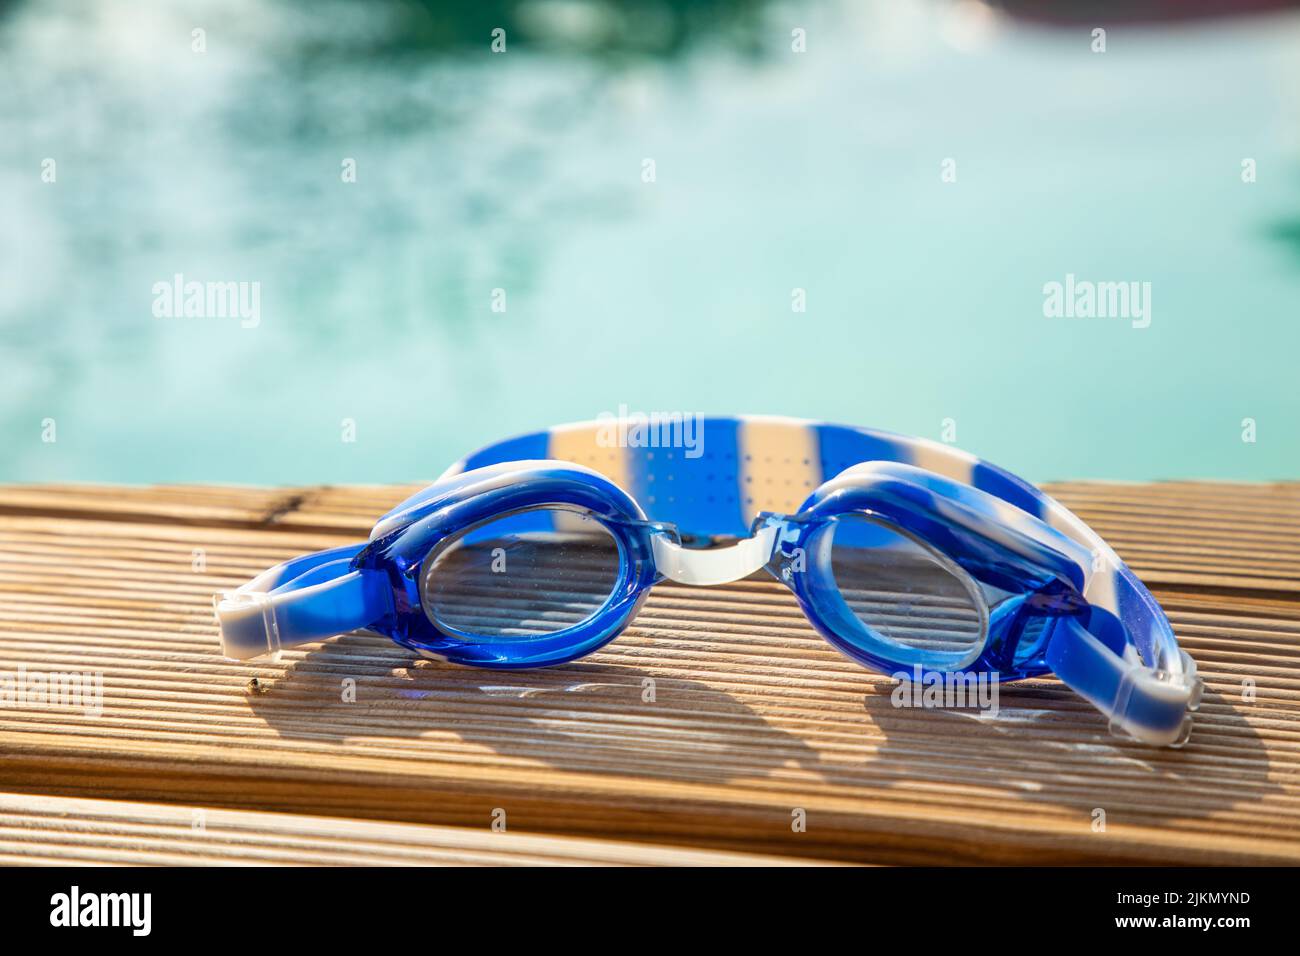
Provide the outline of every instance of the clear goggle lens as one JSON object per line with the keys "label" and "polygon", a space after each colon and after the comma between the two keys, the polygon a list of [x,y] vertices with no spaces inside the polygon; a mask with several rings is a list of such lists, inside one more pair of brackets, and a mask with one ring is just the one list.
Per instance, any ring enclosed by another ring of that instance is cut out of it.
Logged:
{"label": "clear goggle lens", "polygon": [[962,666],[980,653],[986,638],[988,626],[987,604],[979,585],[962,568],[928,545],[886,522],[860,514],[848,514],[837,517],[828,531],[831,569],[840,597],[850,614],[865,630],[867,639],[879,645],[871,649],[886,655],[892,648],[905,652],[901,660],[915,660],[935,668]]}
{"label": "clear goggle lens", "polygon": [[532,509],[495,518],[467,530],[439,546],[423,563],[421,583],[422,604],[426,615],[437,627],[469,638],[536,637],[564,631],[590,620],[610,599],[620,578],[621,556],[618,542],[603,523],[579,511],[557,506]]}

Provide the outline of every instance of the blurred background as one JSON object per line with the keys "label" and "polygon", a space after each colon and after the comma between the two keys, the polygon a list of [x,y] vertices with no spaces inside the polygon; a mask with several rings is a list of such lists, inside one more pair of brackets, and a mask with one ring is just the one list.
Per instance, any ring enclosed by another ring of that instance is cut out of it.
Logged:
{"label": "blurred background", "polygon": [[[472,3],[250,0],[0,2],[0,481],[400,482],[432,477],[471,449],[509,434],[619,410],[791,414],[943,438],[1030,478],[1300,478],[1300,12],[1291,7],[1218,17],[1215,4],[1026,3],[707,0],[488,0]],[[1044,285],[1070,274],[1086,280],[1151,282],[1150,323],[1043,317]],[[231,318],[155,318],[153,286],[180,273],[188,280],[260,283],[260,318],[252,329]],[[505,30],[506,53],[490,51],[495,28]],[[806,290],[806,312],[792,310],[794,289]]]}

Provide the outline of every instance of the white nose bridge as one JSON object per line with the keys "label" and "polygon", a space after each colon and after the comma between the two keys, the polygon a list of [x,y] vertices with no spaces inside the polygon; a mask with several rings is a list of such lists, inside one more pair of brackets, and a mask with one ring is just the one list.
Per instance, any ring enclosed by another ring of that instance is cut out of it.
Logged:
{"label": "white nose bridge", "polygon": [[772,554],[778,531],[775,525],[767,524],[758,533],[731,546],[705,550],[685,548],[669,539],[666,534],[655,534],[652,539],[652,550],[657,571],[673,581],[691,585],[706,586],[728,583],[743,579],[767,564]]}

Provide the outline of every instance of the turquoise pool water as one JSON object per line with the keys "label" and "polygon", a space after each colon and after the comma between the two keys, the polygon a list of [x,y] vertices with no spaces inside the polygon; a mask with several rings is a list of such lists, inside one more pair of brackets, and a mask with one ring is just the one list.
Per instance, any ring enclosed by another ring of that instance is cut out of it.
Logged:
{"label": "turquoise pool water", "polygon": [[[619,409],[775,413],[864,424],[942,438],[1031,478],[1300,477],[1300,16],[1175,27],[1110,28],[1105,54],[1091,52],[1090,27],[1031,27],[950,3],[631,4],[626,15],[589,3],[488,3],[467,14],[415,3],[238,3],[17,3],[0,11],[0,332],[0,480],[303,482],[420,480],[477,445],[508,434]],[[1047,318],[1045,284],[1084,281],[1150,283],[1145,318]],[[157,286],[184,281],[258,283],[258,317],[157,317]],[[491,29],[506,26],[507,53],[490,53]],[[794,28],[806,31],[806,53],[789,49]],[[1254,160],[1256,182],[1242,182],[1243,160]]]}

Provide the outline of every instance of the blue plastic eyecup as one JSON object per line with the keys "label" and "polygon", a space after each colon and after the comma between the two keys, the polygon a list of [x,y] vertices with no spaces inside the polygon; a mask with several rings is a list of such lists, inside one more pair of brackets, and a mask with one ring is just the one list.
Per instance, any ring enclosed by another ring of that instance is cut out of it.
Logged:
{"label": "blue plastic eyecup", "polygon": [[[358,566],[386,571],[394,593],[394,612],[375,622],[370,629],[385,633],[397,642],[432,657],[456,663],[495,668],[527,668],[560,664],[587,655],[618,635],[636,613],[655,579],[647,524],[637,505],[618,487],[592,471],[540,462],[513,472],[508,483],[481,482],[465,485],[457,495],[429,500],[406,515],[404,523],[370,544],[358,558]],[[436,552],[437,546],[488,520],[556,504],[580,509],[602,524],[617,543],[620,559],[617,581],[606,603],[587,620],[567,629],[534,636],[470,637],[439,627],[422,608],[419,581],[424,565]]]}

